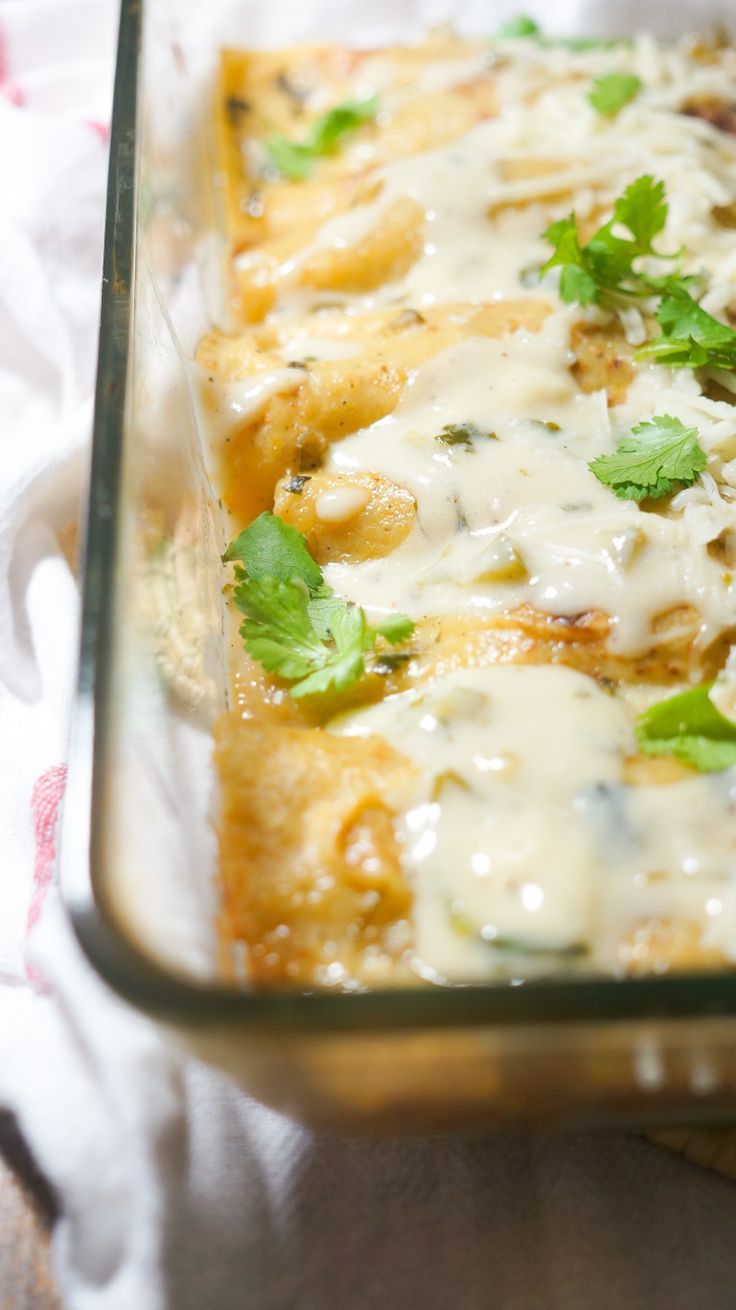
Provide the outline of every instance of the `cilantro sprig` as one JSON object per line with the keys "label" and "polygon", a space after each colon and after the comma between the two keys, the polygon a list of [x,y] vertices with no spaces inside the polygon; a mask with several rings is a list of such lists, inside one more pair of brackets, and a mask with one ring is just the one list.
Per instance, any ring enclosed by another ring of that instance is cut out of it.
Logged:
{"label": "cilantro sprig", "polygon": [[[678,258],[655,250],[653,243],[665,226],[668,211],[664,183],[646,174],[633,181],[615,202],[612,219],[597,230],[586,245],[581,245],[575,212],[551,225],[543,235],[554,247],[553,254],[539,272],[540,278],[556,266],[561,268],[559,295],[564,302],[615,309],[628,298],[647,298],[656,304],[654,314],[662,332],[637,351],[637,357],[675,368],[736,368],[736,331],[705,311],[691,293],[697,286],[699,278],[674,274],[658,276],[643,272],[634,264],[641,256],[667,260]],[[613,228],[628,230],[630,237],[618,235]]]}
{"label": "cilantro sprig", "polygon": [[375,96],[362,101],[348,101],[335,107],[314,120],[304,140],[296,141],[281,134],[273,134],[266,138],[265,148],[270,161],[280,173],[294,180],[304,180],[310,175],[317,159],[332,152],[345,135],[365,123],[373,120],[378,112],[378,100]]}
{"label": "cilantro sprig", "polygon": [[503,23],[495,32],[495,39],[503,40],[510,39],[529,39],[542,48],[562,47],[577,53],[598,49],[607,49],[631,43],[617,38],[570,37],[547,37],[537,22],[529,16],[521,14]]}
{"label": "cilantro sprig", "polygon": [[271,577],[284,581],[299,579],[310,593],[323,586],[323,573],[310,554],[303,534],[274,515],[264,512],[257,518],[229,544],[223,556],[223,562],[239,564],[251,580],[256,581]]}
{"label": "cilantro sprig", "polygon": [[623,438],[613,454],[600,456],[590,463],[589,467],[599,481],[610,487],[619,498],[640,501],[647,499],[658,499],[677,489],[688,487],[696,481],[706,464],[706,454],[699,443],[697,429],[685,427],[678,419],[669,415],[661,415],[634,427],[630,435]]}
{"label": "cilantro sprig", "polygon": [[[600,304],[613,297],[651,295],[657,288],[657,280],[641,275],[633,265],[641,257],[672,258],[654,250],[653,242],[665,226],[667,215],[664,182],[643,174],[629,185],[615,202],[612,218],[597,230],[586,245],[581,245],[574,211],[567,217],[551,225],[543,235],[554,247],[554,253],[540,271],[541,276],[558,265],[562,269],[559,290],[562,301],[584,305]],[[613,230],[617,227],[625,229],[631,235],[622,237]]]}
{"label": "cilantro sprig", "polygon": [[662,334],[639,350],[638,357],[650,358],[661,364],[676,368],[685,367],[695,368],[708,366],[730,369],[736,368],[736,332],[707,313],[692,297],[683,282],[672,282],[666,286],[655,315]]}
{"label": "cilantro sprig", "polygon": [[495,33],[496,39],[506,39],[537,38],[541,37],[541,29],[538,23],[529,16],[520,14],[502,24]]}
{"label": "cilantro sprig", "polygon": [[587,97],[593,108],[602,115],[610,116],[616,114],[638,94],[642,86],[640,78],[634,74],[618,73],[611,73],[595,79]]}
{"label": "cilantro sprig", "polygon": [[671,755],[688,765],[703,772],[716,772],[736,764],[736,724],[721,715],[711,700],[709,694],[713,682],[706,683],[656,703],[639,716],[636,728],[639,750],[648,755]]}
{"label": "cilantro sprig", "polygon": [[394,645],[409,639],[415,627],[411,619],[401,613],[388,616],[380,625],[369,625],[364,610],[335,596],[309,552],[303,534],[274,515],[265,511],[228,546],[222,561],[235,564],[234,604],[245,615],[240,629],[247,651],[266,669],[291,682],[290,693],[296,698],[347,689],[366,673],[365,654],[374,649],[379,636]]}

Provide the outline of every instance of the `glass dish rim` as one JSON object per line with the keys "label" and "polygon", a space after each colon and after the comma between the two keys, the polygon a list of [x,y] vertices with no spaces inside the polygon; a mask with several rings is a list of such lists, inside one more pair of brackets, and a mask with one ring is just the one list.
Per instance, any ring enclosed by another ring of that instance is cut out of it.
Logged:
{"label": "glass dish rim", "polygon": [[[128,938],[110,910],[104,891],[104,854],[97,821],[104,784],[111,713],[111,668],[114,655],[114,625],[118,532],[122,503],[119,476],[124,438],[136,244],[136,181],[139,69],[145,0],[122,0],[111,125],[99,342],[88,509],[82,577],[83,596],[78,684],[73,713],[61,842],[61,888],[68,915],[83,950],[100,975],[121,995],[157,1017],[189,1025],[223,1023],[262,1030],[332,1032],[360,1029],[417,1029],[497,1025],[520,1029],[539,1024],[693,1019],[736,1014],[736,971],[623,978],[589,976],[439,987],[403,987],[352,993],[325,991],[248,991],[179,977],[147,956]],[[73,879],[67,871],[74,861]]]}

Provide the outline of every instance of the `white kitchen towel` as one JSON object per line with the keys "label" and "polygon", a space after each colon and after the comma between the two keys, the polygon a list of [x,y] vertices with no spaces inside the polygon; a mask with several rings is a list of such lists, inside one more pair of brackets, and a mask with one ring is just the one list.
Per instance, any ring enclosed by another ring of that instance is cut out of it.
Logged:
{"label": "white kitchen towel", "polygon": [[60,1218],[53,1237],[56,1274],[68,1310],[398,1310],[416,1304],[434,1310],[725,1310],[736,1302],[736,1187],[642,1141],[621,1136],[564,1139],[522,1132],[479,1139],[371,1140],[311,1135],[247,1099],[228,1080],[194,1062],[178,1063],[152,1026],[113,998],[81,959],[51,885],[57,812],[64,785],[65,740],[73,674],[78,606],[70,531],[84,488],[95,357],[109,104],[115,24],[113,0],[0,0],[0,602],[0,824],[3,858],[0,880],[0,1103],[14,1110],[59,1200]]}

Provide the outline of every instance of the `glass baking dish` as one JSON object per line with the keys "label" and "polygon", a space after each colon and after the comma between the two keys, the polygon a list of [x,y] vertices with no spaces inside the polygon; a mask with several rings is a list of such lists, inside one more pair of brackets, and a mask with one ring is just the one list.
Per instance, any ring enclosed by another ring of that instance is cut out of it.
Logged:
{"label": "glass baking dish", "polygon": [[[123,0],[112,128],[100,344],[86,552],[80,673],[61,846],[63,893],[80,943],[102,976],[127,999],[158,1019],[199,1054],[231,1072],[252,1094],[305,1122],[396,1130],[477,1125],[511,1117],[640,1124],[728,1120],[736,1108],[736,973],[621,980],[593,978],[346,994],[256,994],[227,980],[217,953],[212,724],[225,699],[220,510],[211,492],[187,365],[199,335],[223,313],[216,297],[221,275],[208,153],[206,108],[217,47],[226,40],[249,43],[249,5],[149,2]],[[624,5],[600,19],[583,4],[586,29],[609,35],[627,21]],[[342,5],[325,37],[349,35],[351,4]],[[436,11],[431,4],[403,6],[408,19]],[[310,35],[293,10],[295,37]]]}

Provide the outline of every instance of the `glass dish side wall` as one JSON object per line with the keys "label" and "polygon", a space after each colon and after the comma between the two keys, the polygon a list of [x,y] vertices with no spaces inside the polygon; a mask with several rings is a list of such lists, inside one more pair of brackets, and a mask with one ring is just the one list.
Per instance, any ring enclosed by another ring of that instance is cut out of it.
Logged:
{"label": "glass dish side wall", "polygon": [[[725,976],[615,982],[590,980],[340,996],[256,995],[231,990],[220,974],[213,926],[215,853],[211,816],[216,800],[210,757],[212,723],[225,698],[219,521],[198,436],[186,365],[201,332],[222,314],[210,297],[219,280],[212,219],[203,203],[210,191],[204,143],[207,78],[222,39],[247,40],[247,6],[217,5],[204,41],[202,8],[151,0],[146,10],[145,60],[138,66],[139,3],[124,0],[112,145],[106,262],[87,557],[81,675],[63,839],[63,885],[80,940],[99,969],[122,993],[167,1022],[201,1054],[230,1070],[259,1097],[309,1121],[396,1128],[477,1124],[510,1115],[704,1119],[731,1114],[736,1081],[735,978]],[[197,43],[183,20],[196,15]],[[138,72],[142,78],[139,114],[135,94]]]}

